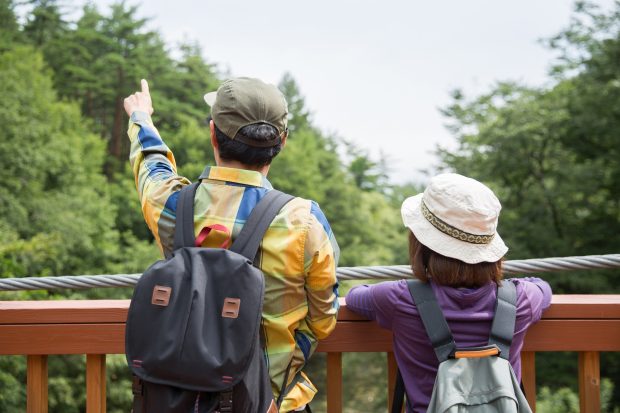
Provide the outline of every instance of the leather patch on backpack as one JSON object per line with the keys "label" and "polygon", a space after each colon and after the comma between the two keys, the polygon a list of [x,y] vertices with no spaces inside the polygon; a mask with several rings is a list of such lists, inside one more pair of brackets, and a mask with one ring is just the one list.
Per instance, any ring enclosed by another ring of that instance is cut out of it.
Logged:
{"label": "leather patch on backpack", "polygon": [[272,400],[270,405],[269,408],[266,413],[278,413],[278,410],[275,402]]}
{"label": "leather patch on backpack", "polygon": [[240,298],[235,298],[225,297],[224,302],[222,313],[222,317],[227,318],[238,318],[240,305]]}
{"label": "leather patch on backpack", "polygon": [[171,293],[171,287],[162,286],[156,285],[153,290],[152,299],[151,303],[154,305],[163,306],[168,306]]}

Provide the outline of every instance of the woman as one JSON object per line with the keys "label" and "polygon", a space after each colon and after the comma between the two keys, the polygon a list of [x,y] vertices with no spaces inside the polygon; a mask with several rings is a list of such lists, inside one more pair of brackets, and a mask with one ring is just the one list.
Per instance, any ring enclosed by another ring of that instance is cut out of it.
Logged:
{"label": "woman", "polygon": [[[430,283],[458,347],[475,347],[487,345],[495,309],[497,286],[502,280],[502,260],[508,249],[496,231],[501,204],[491,190],[478,181],[456,174],[442,174],[433,178],[424,193],[409,198],[403,203],[401,211],[404,224],[409,228],[409,258],[415,277],[422,281]],[[393,331],[395,356],[405,384],[409,412],[426,412],[439,365],[405,280],[353,287],[346,298],[348,308],[376,321],[382,327]],[[547,282],[531,277],[504,281],[515,283],[517,292],[517,310],[514,336],[510,349],[509,361],[519,381],[521,377],[520,353],[527,328],[540,319],[543,311],[550,305],[551,290]]]}

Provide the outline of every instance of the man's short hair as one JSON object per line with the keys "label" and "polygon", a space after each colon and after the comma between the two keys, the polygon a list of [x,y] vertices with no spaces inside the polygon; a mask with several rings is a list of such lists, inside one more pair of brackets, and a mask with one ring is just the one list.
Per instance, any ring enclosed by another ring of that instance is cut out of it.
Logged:
{"label": "man's short hair", "polygon": [[256,123],[242,127],[232,139],[222,132],[214,123],[219,155],[221,159],[231,161],[236,161],[248,166],[257,167],[263,167],[271,164],[272,160],[276,157],[281,150],[282,146],[282,141],[274,146],[261,148],[248,145],[236,139],[239,135],[247,140],[257,141],[258,142],[271,141],[279,138],[279,133],[275,127],[266,123]]}

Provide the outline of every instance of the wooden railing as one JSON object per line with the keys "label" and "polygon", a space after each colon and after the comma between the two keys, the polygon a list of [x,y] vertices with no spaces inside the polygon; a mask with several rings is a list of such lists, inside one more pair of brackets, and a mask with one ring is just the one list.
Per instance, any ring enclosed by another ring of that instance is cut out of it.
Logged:
{"label": "wooden railing", "polygon": [[[106,384],[105,354],[124,354],[124,330],[129,300],[99,300],[95,301],[0,301],[0,355],[27,355],[27,413],[47,413],[47,355],[66,354],[86,354],[87,413],[100,413],[106,410]],[[620,351],[620,295],[556,295],[541,321],[528,331],[522,355],[523,381],[528,399],[534,408],[536,391],[535,353],[553,351],[579,351],[579,387],[581,412],[600,412],[600,352]],[[337,327],[333,334],[319,345],[318,351],[327,353],[327,413],[338,413],[342,411],[342,352],[388,352],[388,392],[392,392],[396,367],[393,355],[391,333],[347,310],[343,299]]]}

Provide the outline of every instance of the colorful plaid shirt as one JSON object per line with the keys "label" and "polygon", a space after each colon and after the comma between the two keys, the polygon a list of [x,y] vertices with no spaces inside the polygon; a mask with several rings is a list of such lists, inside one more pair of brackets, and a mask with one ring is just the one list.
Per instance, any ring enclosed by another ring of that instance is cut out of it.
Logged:
{"label": "colorful plaid shirt", "polygon": [[[335,327],[338,308],[338,286],[335,272],[340,250],[326,218],[315,201],[295,198],[282,209],[268,229],[261,245],[261,268],[265,276],[265,287],[263,321],[266,349],[265,354],[275,396],[279,393],[287,367],[290,362],[289,387],[280,410],[287,412],[302,406],[312,400],[317,389],[301,370],[316,348],[317,341],[328,336]],[[163,141],[148,114],[134,111],[130,119],[128,133],[131,144],[130,161],[133,170],[145,220],[162,252],[167,255],[172,252],[178,192],[191,181],[177,174],[173,154]],[[196,234],[207,225],[219,224],[225,226],[234,241],[255,205],[272,187],[267,178],[257,171],[219,167],[207,167],[201,176],[194,203],[194,225]],[[229,236],[224,231],[213,231],[203,243],[203,247],[220,247]]]}

